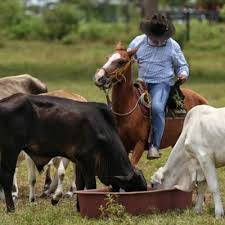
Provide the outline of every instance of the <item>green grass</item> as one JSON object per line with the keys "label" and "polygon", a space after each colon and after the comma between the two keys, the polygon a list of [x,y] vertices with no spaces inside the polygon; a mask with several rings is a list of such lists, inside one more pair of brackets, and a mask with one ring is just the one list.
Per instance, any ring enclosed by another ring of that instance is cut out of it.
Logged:
{"label": "green grass", "polygon": [[[103,65],[106,57],[114,51],[114,45],[98,42],[82,42],[72,45],[63,45],[59,43],[49,43],[17,41],[9,42],[5,41],[0,50],[0,76],[5,76],[28,73],[37,77],[46,83],[50,90],[59,89],[69,90],[82,95],[90,101],[105,101],[103,93],[94,86],[92,79],[96,69]],[[203,224],[207,225],[216,224],[224,224],[224,220],[216,221],[214,217],[212,196],[208,193],[206,197],[207,202],[202,215],[196,215],[190,210],[170,212],[165,214],[156,214],[152,215],[135,217],[129,216],[122,221],[119,219],[105,221],[103,220],[84,219],[75,211],[75,199],[64,199],[55,207],[51,206],[49,199],[37,199],[37,204],[32,204],[28,203],[28,185],[26,168],[25,163],[22,163],[18,175],[20,194],[20,198],[16,205],[16,212],[12,214],[6,214],[4,204],[0,202],[0,224],[3,225],[50,225],[59,224],[63,225],[86,224],[164,224]],[[207,98],[210,104],[217,107],[225,107],[225,53],[223,44],[220,48],[215,48],[207,45],[208,40],[203,40],[200,47],[193,41],[187,45],[184,50],[187,58],[190,64],[191,72],[191,76],[185,87],[191,88]],[[138,166],[143,170],[148,183],[154,171],[165,163],[171,149],[163,150],[163,156],[161,160],[151,162],[146,160],[146,152],[142,158]],[[225,203],[225,175],[224,168],[218,170],[222,198]],[[37,194],[40,195],[43,183],[43,175],[38,176]],[[68,171],[69,177],[66,177],[65,185],[68,190],[69,184],[69,179],[72,173],[71,165]]]}

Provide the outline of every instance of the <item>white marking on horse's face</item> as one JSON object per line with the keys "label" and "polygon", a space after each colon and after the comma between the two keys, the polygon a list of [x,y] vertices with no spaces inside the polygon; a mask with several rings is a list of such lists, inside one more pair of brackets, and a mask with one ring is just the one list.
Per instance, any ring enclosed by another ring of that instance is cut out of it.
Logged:
{"label": "white marking on horse's face", "polygon": [[103,66],[103,67],[96,72],[95,77],[95,83],[98,84],[99,80],[106,75],[106,70],[108,73],[112,73],[118,66],[118,63],[122,58],[120,54],[118,53],[114,53]]}

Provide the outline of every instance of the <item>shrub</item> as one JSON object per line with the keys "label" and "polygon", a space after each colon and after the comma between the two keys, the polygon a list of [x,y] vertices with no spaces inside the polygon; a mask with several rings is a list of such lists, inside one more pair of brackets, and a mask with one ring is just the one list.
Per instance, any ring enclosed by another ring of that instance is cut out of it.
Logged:
{"label": "shrub", "polygon": [[47,35],[47,29],[42,19],[43,18],[31,16],[33,17],[27,17],[19,23],[11,28],[11,31],[14,38],[19,39],[46,39]]}
{"label": "shrub", "polygon": [[224,21],[225,19],[225,4],[224,4],[220,11],[220,15]]}
{"label": "shrub", "polygon": [[131,217],[126,211],[125,207],[122,205],[118,203],[118,197],[108,194],[105,200],[106,202],[105,206],[100,206],[101,217],[102,219],[106,219],[110,221],[112,221],[116,224],[121,224],[119,223],[126,224],[136,224],[136,223],[135,219],[131,218]]}
{"label": "shrub", "polygon": [[80,24],[79,28],[78,29],[78,35],[79,35],[81,39],[89,40],[93,41],[97,40],[101,40],[106,43],[115,43],[119,41],[121,41],[127,44],[138,34],[136,27],[137,26],[128,26],[127,28],[126,24],[122,23],[106,23],[98,21],[90,21],[92,22]]}
{"label": "shrub", "polygon": [[77,33],[73,32],[71,33],[70,33],[62,38],[62,44],[68,45],[75,44],[80,41],[80,38]]}
{"label": "shrub", "polygon": [[51,39],[61,39],[72,31],[77,29],[79,20],[82,18],[82,12],[78,8],[73,5],[65,4],[57,4],[54,8],[46,10],[44,14],[44,20],[48,29],[48,37]]}
{"label": "shrub", "polygon": [[0,22],[1,28],[7,28],[18,23],[24,18],[25,14],[25,9],[21,1],[15,0],[3,0],[5,1],[0,1]]}

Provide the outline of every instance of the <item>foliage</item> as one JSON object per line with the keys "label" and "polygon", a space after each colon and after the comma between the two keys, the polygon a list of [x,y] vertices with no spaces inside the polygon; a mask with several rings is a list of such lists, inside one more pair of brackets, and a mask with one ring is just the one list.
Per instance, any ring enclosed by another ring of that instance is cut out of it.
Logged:
{"label": "foliage", "polygon": [[187,0],[160,0],[160,1],[163,5],[176,6],[183,6],[191,1]]}
{"label": "foliage", "polygon": [[21,21],[21,22],[11,27],[11,32],[14,38],[19,39],[33,39],[31,40],[43,39],[47,38],[47,28],[44,22],[41,17],[27,16]]}
{"label": "foliage", "polygon": [[125,207],[122,205],[118,203],[118,196],[115,196],[108,194],[105,200],[105,206],[100,206],[101,218],[104,219],[111,221],[118,224],[121,223],[125,224],[123,225],[130,224],[134,224],[134,222],[131,217],[126,211]]}
{"label": "foliage", "polygon": [[76,6],[67,4],[58,4],[60,5],[56,5],[53,9],[49,9],[45,11],[44,16],[44,20],[48,29],[48,35],[50,39],[60,39],[62,38],[73,30],[77,30],[79,20],[82,18],[82,12]]}
{"label": "foliage", "polygon": [[21,1],[17,0],[3,0],[5,1],[0,1],[0,24],[1,28],[6,28],[16,24],[20,22],[24,17],[25,13],[25,9]]}
{"label": "foliage", "polygon": [[105,42],[106,43],[114,43],[117,41],[122,41],[128,43],[133,37],[137,35],[138,31],[137,30],[137,26],[130,25],[130,26],[123,23],[107,23],[96,21],[90,21],[92,22],[80,24],[78,31],[78,34],[81,39],[90,40],[94,41],[95,40],[101,40]]}
{"label": "foliage", "polygon": [[224,4],[220,11],[220,15],[223,19],[224,21],[225,19],[225,4]]}

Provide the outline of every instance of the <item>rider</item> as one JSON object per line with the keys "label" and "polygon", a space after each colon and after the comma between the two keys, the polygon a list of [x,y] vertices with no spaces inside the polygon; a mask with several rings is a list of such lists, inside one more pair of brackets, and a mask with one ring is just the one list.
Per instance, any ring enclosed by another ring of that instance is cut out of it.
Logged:
{"label": "rider", "polygon": [[152,126],[151,136],[147,158],[151,160],[152,159],[160,158],[160,145],[165,125],[165,108],[170,91],[170,87],[174,84],[174,72],[182,84],[186,81],[189,75],[189,68],[184,56],[179,45],[172,37],[175,32],[175,28],[171,22],[163,15],[159,13],[155,13],[150,20],[146,19],[140,23],[140,29],[144,34],[136,37],[129,45],[128,49],[138,48],[135,57],[138,63],[138,74],[140,79],[144,80],[147,84],[152,103],[151,112],[152,114],[150,122]]}

